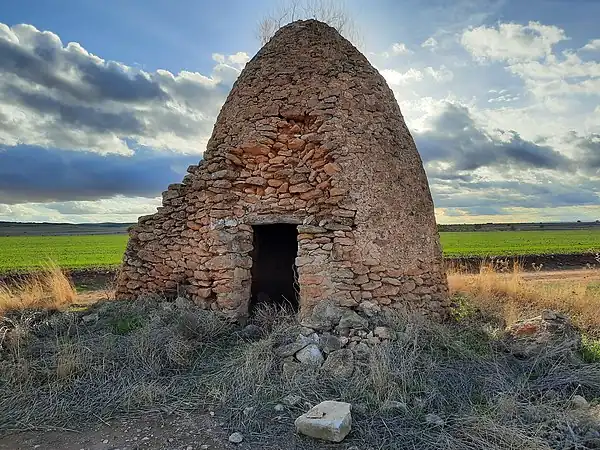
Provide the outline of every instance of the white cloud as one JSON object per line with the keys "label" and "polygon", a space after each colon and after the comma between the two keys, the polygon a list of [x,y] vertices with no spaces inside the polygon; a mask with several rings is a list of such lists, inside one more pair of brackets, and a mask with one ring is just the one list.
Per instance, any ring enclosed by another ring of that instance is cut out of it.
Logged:
{"label": "white cloud", "polygon": [[580,50],[587,51],[599,51],[600,49],[600,39],[594,39],[590,41]]}
{"label": "white cloud", "polygon": [[444,82],[451,81],[454,76],[453,72],[447,68],[443,65],[437,70],[430,66],[425,68],[425,73],[432,77],[436,81],[440,82]]}
{"label": "white cloud", "polygon": [[525,78],[541,80],[551,80],[569,78],[594,77],[600,77],[600,62],[590,61],[584,62],[577,54],[568,52],[563,52],[562,59],[553,54],[548,55],[542,62],[538,61],[529,61],[517,62],[509,64],[508,69],[513,73]]}
{"label": "white cloud", "polygon": [[398,55],[405,54],[409,55],[414,53],[403,43],[394,43],[392,46],[392,53]]}
{"label": "white cloud", "polygon": [[529,22],[528,26],[514,23],[502,23],[495,27],[482,26],[464,31],[461,37],[461,43],[475,58],[483,61],[487,60],[496,61],[517,61],[541,59],[551,54],[553,45],[568,39],[564,30],[552,25],[544,25],[538,22]]}
{"label": "white cloud", "polygon": [[214,54],[215,66],[209,75],[185,71],[175,74],[162,70],[148,72],[114,61],[105,60],[86,51],[80,44],[73,42],[64,45],[56,34],[39,30],[30,25],[18,25],[11,27],[0,23],[0,120],[0,145],[11,146],[19,144],[104,153],[131,154],[131,142],[159,149],[169,149],[189,153],[201,153],[212,130],[213,122],[232,84],[250,57],[244,52],[228,55]]}
{"label": "white cloud", "polygon": [[[578,54],[572,51],[554,52],[553,45],[568,39],[564,30],[552,25],[544,25],[537,22],[531,22],[527,25],[508,23],[502,23],[494,27],[480,27],[462,32],[461,43],[478,61],[504,61],[509,72],[521,78],[529,92],[539,99],[546,100],[551,97],[574,95],[600,95],[600,61],[583,61]],[[593,40],[580,50],[591,49],[599,40]]]}
{"label": "white cloud", "polygon": [[421,81],[423,78],[423,73],[420,71],[412,68],[405,72],[401,72],[393,69],[386,69],[381,71],[381,75],[385,78],[388,83],[392,85],[402,85],[407,84],[411,82],[417,81]]}
{"label": "white cloud", "polygon": [[424,41],[421,45],[421,47],[426,48],[428,48],[433,51],[434,50],[438,47],[439,44],[437,40],[433,37],[429,37],[428,39]]}
{"label": "white cloud", "polygon": [[92,201],[78,201],[43,203],[25,203],[9,205],[0,203],[0,221],[23,220],[41,222],[45,221],[50,222],[85,223],[96,222],[135,222],[139,216],[155,213],[157,207],[161,205],[161,198],[150,199],[139,197],[125,197],[119,196],[112,199],[103,199]]}
{"label": "white cloud", "polygon": [[427,78],[439,83],[446,82],[452,80],[454,75],[453,72],[444,66],[442,66],[438,69],[429,66],[420,70],[411,68],[404,72],[393,69],[386,69],[379,71],[390,85],[405,85],[410,83],[423,81]]}

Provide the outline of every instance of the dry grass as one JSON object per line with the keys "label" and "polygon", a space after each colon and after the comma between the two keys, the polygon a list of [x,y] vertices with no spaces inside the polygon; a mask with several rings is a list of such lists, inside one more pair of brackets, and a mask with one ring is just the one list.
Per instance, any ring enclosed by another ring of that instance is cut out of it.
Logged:
{"label": "dry grass", "polygon": [[[497,346],[501,328],[487,318],[500,316],[509,322],[523,316],[537,315],[544,307],[568,312],[591,329],[600,325],[593,305],[600,306],[599,292],[566,281],[541,284],[526,280],[518,267],[506,274],[488,267],[473,275],[453,273],[448,276],[456,300],[465,299],[464,308],[479,309],[487,315],[466,314],[470,319],[437,325],[416,317],[381,317],[381,324],[394,328],[399,339],[373,348],[367,357],[356,356],[354,374],[342,380],[324,371],[304,366],[284,375],[281,360],[272,349],[297,337],[301,327],[286,309],[266,308],[255,311],[252,321],[261,331],[252,339],[217,314],[180,302],[169,302],[159,296],[130,302],[106,301],[82,309],[60,309],[74,299],[74,291],[68,279],[56,269],[44,279],[24,285],[43,284],[48,301],[11,302],[0,323],[0,434],[22,429],[81,428],[124,415],[155,411],[214,411],[228,432],[241,431],[251,448],[322,449],[321,443],[295,435],[293,419],[322,400],[348,401],[353,405],[353,430],[345,444],[361,448],[393,449],[404,448],[463,450],[586,448],[586,424],[573,416],[568,405],[573,394],[582,394],[589,400],[600,398],[600,365],[576,354],[568,357],[550,351],[530,359],[517,359]],[[298,405],[275,409],[290,393],[302,399]],[[433,426],[425,420],[429,413],[443,418],[444,426]],[[99,316],[96,322],[82,319],[93,312]],[[389,409],[389,404],[405,403],[406,408]],[[53,279],[63,288],[52,291]],[[12,297],[28,290],[11,290]],[[59,297],[62,289],[73,296]],[[53,311],[38,309],[49,306]]]}
{"label": "dry grass", "polygon": [[535,278],[526,279],[521,267],[517,264],[510,270],[499,271],[494,265],[487,263],[481,266],[479,273],[473,274],[451,271],[447,274],[451,293],[456,296],[466,296],[469,304],[486,314],[503,318],[505,323],[509,325],[520,319],[532,317],[544,309],[550,309],[568,314],[579,326],[588,331],[600,330],[600,283],[581,280],[563,279],[536,281]]}
{"label": "dry grass", "polygon": [[[0,329],[6,329],[0,340],[0,434],[22,429],[81,428],[119,416],[154,411],[214,411],[228,432],[241,431],[250,448],[321,449],[323,444],[294,434],[294,418],[322,400],[349,401],[353,406],[353,430],[346,444],[360,448],[394,449],[401,448],[473,450],[484,448],[493,450],[558,448],[576,441],[569,429],[575,426],[565,410],[571,395],[580,393],[591,399],[600,396],[600,365],[542,355],[530,360],[519,360],[495,348],[494,337],[481,323],[432,324],[418,318],[392,317],[383,322],[396,330],[399,340],[373,349],[365,358],[356,358],[354,375],[342,380],[324,371],[304,366],[284,376],[281,361],[272,348],[297,336],[301,326],[287,313],[273,310],[258,312],[254,319],[263,332],[260,337],[250,339],[214,313],[186,305],[170,303],[158,297],[129,302],[104,302],[89,307],[87,311],[13,312],[0,319]],[[299,404],[276,411],[275,406],[291,393],[301,399]],[[438,414],[446,425],[434,426],[425,421],[426,414]],[[390,402],[404,402],[406,409],[385,409]],[[83,316],[96,312],[99,321],[85,322]]]}
{"label": "dry grass", "polygon": [[36,309],[40,308],[49,309],[61,309],[72,304],[76,300],[77,294],[74,285],[68,276],[54,263],[47,263],[41,271],[26,276],[20,280],[9,284],[0,283],[0,314],[14,310]]}

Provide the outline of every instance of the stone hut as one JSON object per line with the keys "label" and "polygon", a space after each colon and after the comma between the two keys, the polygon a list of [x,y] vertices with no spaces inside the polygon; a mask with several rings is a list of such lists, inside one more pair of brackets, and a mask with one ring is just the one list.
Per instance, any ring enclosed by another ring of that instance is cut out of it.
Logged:
{"label": "stone hut", "polygon": [[170,185],[156,214],[142,217],[132,229],[117,287],[117,297],[123,299],[153,293],[187,296],[202,308],[221,311],[233,318],[243,319],[260,302],[288,303],[302,314],[309,314],[317,303],[328,300],[340,307],[356,310],[398,308],[420,311],[437,320],[447,315],[448,292],[430,190],[421,160],[391,89],[367,59],[332,27],[314,20],[294,22],[280,29],[244,68],[220,112],[202,162],[190,167],[181,184]]}

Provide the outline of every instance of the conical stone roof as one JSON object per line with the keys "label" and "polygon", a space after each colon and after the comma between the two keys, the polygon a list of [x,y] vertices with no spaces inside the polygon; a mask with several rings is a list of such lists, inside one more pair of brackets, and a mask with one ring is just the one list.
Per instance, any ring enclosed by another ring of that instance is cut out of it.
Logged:
{"label": "conical stone roof", "polygon": [[268,223],[298,223],[298,256],[296,260],[301,312],[308,313],[319,301],[328,300],[355,310],[391,308],[417,309],[436,318],[446,316],[448,295],[431,195],[421,160],[393,94],[383,78],[365,57],[333,28],[314,20],[294,22],[280,29],[244,68],[222,108],[200,165],[190,167],[182,184],[171,185],[163,195],[163,205],[155,215],[142,217],[131,232],[116,295],[125,299],[142,294],[186,292],[201,307],[221,310],[235,317],[247,315],[252,274],[253,225]]}

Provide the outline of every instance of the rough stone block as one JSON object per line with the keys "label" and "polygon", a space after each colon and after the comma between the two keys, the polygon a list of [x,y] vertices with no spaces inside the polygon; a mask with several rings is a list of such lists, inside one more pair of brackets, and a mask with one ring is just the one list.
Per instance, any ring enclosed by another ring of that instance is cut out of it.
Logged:
{"label": "rough stone block", "polygon": [[324,401],[296,419],[295,424],[297,432],[313,438],[319,439],[332,442],[342,442],[351,430],[352,421],[351,414],[351,406],[349,403],[333,401]]}

